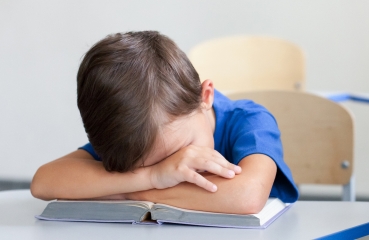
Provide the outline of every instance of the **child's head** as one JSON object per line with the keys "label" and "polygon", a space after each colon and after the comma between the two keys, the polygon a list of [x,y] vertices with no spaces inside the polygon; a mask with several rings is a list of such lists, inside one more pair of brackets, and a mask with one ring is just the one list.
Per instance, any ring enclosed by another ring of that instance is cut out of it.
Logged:
{"label": "child's head", "polygon": [[87,135],[97,154],[102,158],[104,167],[110,171],[118,171],[122,172],[132,170],[143,163],[139,160],[144,160],[152,151],[159,135],[165,125],[182,116],[189,116],[199,110],[202,102],[202,87],[197,73],[186,56],[176,45],[173,41],[157,32],[149,31],[142,32],[130,32],[123,34],[119,33],[108,36],[93,46],[86,54],[79,68],[77,79],[78,105]]}

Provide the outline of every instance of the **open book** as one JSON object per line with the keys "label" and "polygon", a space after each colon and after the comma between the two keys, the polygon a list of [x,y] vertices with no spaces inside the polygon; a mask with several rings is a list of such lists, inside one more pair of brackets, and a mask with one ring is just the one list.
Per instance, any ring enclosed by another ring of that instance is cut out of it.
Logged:
{"label": "open book", "polygon": [[49,203],[41,215],[35,217],[42,220],[61,221],[77,221],[100,222],[129,222],[135,224],[153,224],[172,223],[194,225],[223,227],[246,228],[265,228],[284,212],[288,209],[290,205],[283,202],[276,198],[269,198],[265,206],[260,213],[247,215],[230,214],[207,212],[183,209],[163,204],[157,204],[145,201],[60,201],[54,201]]}

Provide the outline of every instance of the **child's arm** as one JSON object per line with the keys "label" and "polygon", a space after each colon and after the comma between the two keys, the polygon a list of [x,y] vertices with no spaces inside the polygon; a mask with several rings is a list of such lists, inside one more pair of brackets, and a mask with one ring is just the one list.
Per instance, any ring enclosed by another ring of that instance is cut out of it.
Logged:
{"label": "child's arm", "polygon": [[[150,182],[146,181],[148,173],[147,169],[139,169],[134,173],[131,172],[123,174],[115,172],[107,172],[104,168],[101,162],[95,161],[90,154],[83,150],[78,150],[61,158],[41,166],[34,175],[31,185],[31,192],[33,196],[44,200],[61,199],[80,199],[98,197],[133,191],[138,189],[147,190],[152,188]],[[134,182],[137,184],[130,184]]]}
{"label": "child's arm", "polygon": [[[31,194],[37,198],[46,200],[57,199],[80,199],[97,198],[104,197],[125,199],[125,193],[148,190],[154,188],[166,188],[174,186],[181,182],[186,181],[192,182],[210,191],[212,190],[213,183],[196,173],[196,169],[201,169],[225,177],[230,178],[234,177],[234,171],[232,176],[227,175],[229,170],[233,170],[236,166],[230,163],[214,150],[210,149],[206,151],[193,151],[194,146],[179,151],[175,156],[181,156],[174,168],[171,164],[161,164],[163,171],[155,171],[155,175],[153,178],[153,167],[149,167],[139,168],[132,172],[121,173],[115,172],[107,172],[104,168],[101,162],[95,161],[90,154],[83,150],[78,150],[61,158],[41,166],[37,171],[32,181],[31,188]],[[152,182],[154,178],[155,183]]]}
{"label": "child's arm", "polygon": [[242,173],[231,179],[225,179],[215,175],[203,174],[206,178],[218,186],[218,191],[214,193],[209,192],[189,183],[182,183],[174,187],[161,190],[152,190],[127,194],[127,199],[140,200],[146,200],[175,206],[188,209],[217,212],[244,214],[257,213],[263,208],[269,196],[276,174],[276,165],[272,159],[265,155],[259,154],[253,154],[243,159],[239,164],[242,168]]}

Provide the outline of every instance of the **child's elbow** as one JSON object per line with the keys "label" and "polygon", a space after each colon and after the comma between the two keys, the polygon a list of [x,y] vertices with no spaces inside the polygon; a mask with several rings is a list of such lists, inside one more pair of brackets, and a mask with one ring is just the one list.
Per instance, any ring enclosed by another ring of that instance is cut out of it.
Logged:
{"label": "child's elbow", "polygon": [[257,194],[253,195],[255,196],[246,195],[248,196],[240,196],[237,201],[237,206],[238,204],[239,209],[237,210],[238,214],[256,214],[260,212],[262,210],[266,203],[267,199]]}
{"label": "child's elbow", "polygon": [[30,191],[33,197],[40,199],[43,199],[42,190],[41,190],[39,185],[33,181],[32,182],[30,187]]}
{"label": "child's elbow", "polygon": [[244,201],[240,208],[240,213],[243,214],[256,214],[260,212],[263,208],[265,204],[261,199],[256,199],[254,200]]}
{"label": "child's elbow", "polygon": [[52,200],[45,194],[49,191],[47,191],[47,187],[44,182],[43,182],[41,177],[42,167],[40,167],[35,174],[32,180],[30,187],[30,191],[33,197],[44,200]]}

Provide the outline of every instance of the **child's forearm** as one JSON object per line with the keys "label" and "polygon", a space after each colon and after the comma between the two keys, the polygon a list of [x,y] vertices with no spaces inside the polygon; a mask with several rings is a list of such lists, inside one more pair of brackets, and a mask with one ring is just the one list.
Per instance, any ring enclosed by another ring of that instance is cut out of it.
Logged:
{"label": "child's forearm", "polygon": [[107,172],[104,168],[101,162],[97,162],[90,158],[89,154],[81,149],[62,158],[44,165],[38,169],[32,181],[31,188],[32,195],[38,198],[46,200],[57,199],[79,199],[96,198],[104,196],[120,194],[124,199],[124,193],[147,190],[152,188],[148,174],[148,168],[140,168],[132,172],[123,173],[113,172]]}
{"label": "child's forearm", "polygon": [[[215,212],[236,213],[240,213],[237,204],[232,200],[233,198],[232,189],[223,187],[228,184],[221,182],[230,181],[233,183],[239,176],[238,176],[231,180],[225,179],[219,179],[211,179],[218,187],[218,192],[212,193],[204,190],[193,184],[185,182],[170,188],[160,190],[156,189],[145,191],[127,194],[127,199],[151,201],[157,203],[162,203],[182,208],[195,210]],[[228,191],[224,191],[225,188]]]}
{"label": "child's forearm", "polygon": [[227,179],[214,175],[205,174],[206,179],[207,178],[218,186],[218,191],[214,193],[209,192],[202,189],[193,184],[187,183],[182,183],[174,187],[161,190],[154,189],[146,191],[127,194],[127,199],[154,201],[152,202],[162,203],[188,209],[214,212],[218,212],[240,214],[258,213],[264,205],[269,195],[276,173],[276,167],[273,161],[264,155],[259,155],[255,154],[245,158],[240,164],[243,170],[241,174],[231,179]]}
{"label": "child's forearm", "polygon": [[127,199],[151,201],[157,203],[161,203],[187,209],[203,211],[228,213],[243,214],[253,213],[259,211],[255,207],[251,205],[252,197],[252,193],[246,190],[241,190],[236,187],[242,181],[238,181],[243,177],[237,176],[232,179],[223,179],[220,177],[214,175],[206,177],[218,186],[218,192],[212,193],[204,190],[193,184],[184,182],[171,188],[159,190],[155,189],[141,192],[127,194]]}
{"label": "child's forearm", "polygon": [[215,191],[214,184],[208,181],[200,175],[196,173],[196,169],[201,169],[206,171],[210,171],[221,176],[229,178],[233,178],[235,174],[241,172],[241,168],[229,163],[224,157],[212,149],[194,146],[187,146],[174,154],[154,165],[147,167],[138,168],[132,172],[121,173],[115,172],[107,172],[104,168],[101,162],[95,161],[91,155],[83,150],[78,150],[57,160],[51,162],[40,167],[34,177],[31,186],[31,191],[34,197],[46,200],[57,199],[85,199],[89,198],[112,199],[125,199],[125,193],[135,192],[148,190],[154,188],[162,189],[174,186],[181,182],[188,181],[193,183],[209,191]]}

